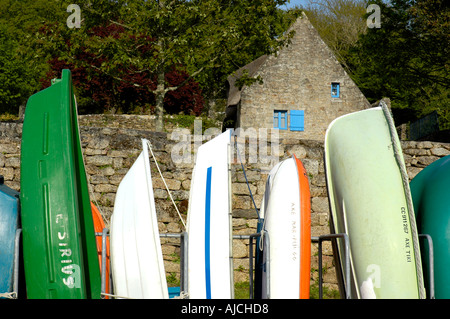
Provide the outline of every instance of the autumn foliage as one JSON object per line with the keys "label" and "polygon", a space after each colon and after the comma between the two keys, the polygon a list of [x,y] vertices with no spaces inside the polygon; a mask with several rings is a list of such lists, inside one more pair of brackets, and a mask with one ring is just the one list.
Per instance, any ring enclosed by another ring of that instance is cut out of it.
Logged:
{"label": "autumn foliage", "polygon": [[[131,113],[154,112],[155,105],[156,75],[145,69],[140,69],[130,64],[115,65],[116,71],[114,75],[110,74],[105,67],[111,61],[107,54],[94,54],[88,51],[81,45],[72,61],[64,60],[56,56],[50,58],[47,62],[51,68],[41,82],[44,88],[49,86],[51,79],[60,77],[61,70],[66,68],[72,71],[73,82],[76,90],[80,113],[90,113],[113,112]],[[202,112],[205,103],[200,86],[194,79],[189,79],[189,74],[179,65],[171,68],[165,75],[166,85],[172,87],[184,84],[175,90],[167,92],[164,99],[164,107],[166,112],[170,114],[176,114],[180,113],[198,115]],[[90,36],[103,38],[110,37],[117,40],[127,41],[128,45],[136,50],[142,56],[146,58],[152,54],[154,39],[147,36],[126,35],[122,27],[111,24],[107,26],[95,26],[89,32]],[[69,48],[72,44],[67,40],[66,44]],[[40,32],[47,32],[45,26]]]}

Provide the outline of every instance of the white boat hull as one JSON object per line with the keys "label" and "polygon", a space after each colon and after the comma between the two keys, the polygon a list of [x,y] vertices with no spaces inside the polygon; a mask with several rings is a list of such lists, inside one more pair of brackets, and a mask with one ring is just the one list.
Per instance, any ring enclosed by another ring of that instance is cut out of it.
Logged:
{"label": "white boat hull", "polygon": [[233,297],[233,284],[231,220],[229,161],[229,149],[231,132],[228,131],[199,147],[191,182],[187,227],[188,237],[188,292],[189,298],[198,299],[215,299],[220,298],[229,299]]}
{"label": "white boat hull", "polygon": [[[264,224],[263,228],[269,237],[269,257],[267,261],[265,245],[263,252],[263,260],[270,263],[269,267],[263,267],[266,271],[262,271],[262,298],[281,299],[288,299],[309,298],[311,241],[310,220],[310,193],[308,181],[303,165],[298,159],[292,157],[277,164],[270,172],[266,185],[266,189],[260,214],[264,217]],[[265,284],[269,281],[269,287]]]}
{"label": "white boat hull", "polygon": [[117,191],[111,223],[111,264],[113,279],[114,295],[121,297],[142,299],[146,298],[157,299],[168,298],[168,291],[158,228],[151,177],[147,141],[143,140],[143,150],[121,182]]}

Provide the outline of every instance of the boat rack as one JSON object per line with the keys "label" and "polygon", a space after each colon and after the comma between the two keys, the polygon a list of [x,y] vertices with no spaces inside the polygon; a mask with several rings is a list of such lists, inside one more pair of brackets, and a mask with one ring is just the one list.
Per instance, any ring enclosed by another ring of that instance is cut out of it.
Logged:
{"label": "boat rack", "polygon": [[[323,254],[322,249],[324,241],[338,240],[342,240],[344,248],[344,259],[345,299],[351,299],[350,256],[349,251],[350,247],[348,234],[344,233],[337,234],[329,234],[311,237],[311,242],[318,244],[318,260],[319,282],[319,299],[323,299]],[[187,249],[188,235],[186,231],[181,233],[160,233],[160,238],[180,238],[180,292],[187,292],[188,284],[188,280],[187,275],[188,271],[187,266]],[[261,233],[256,233],[249,235],[233,235],[233,239],[249,240],[249,295],[250,299],[254,299],[254,281],[253,276],[254,260],[253,262],[254,254],[253,243],[254,239],[261,238]],[[430,262],[429,279],[430,287],[429,298],[434,300],[434,261],[433,244],[431,236],[427,234],[420,234],[418,238],[426,238],[429,251],[429,264]],[[267,291],[270,291],[270,262],[266,261],[270,259],[269,250],[270,252],[270,241],[269,234],[263,230],[263,244],[266,248],[265,262]],[[102,249],[102,293],[105,293],[105,284],[106,250]],[[106,237],[109,233],[108,229],[104,229],[102,233],[97,233],[96,236],[102,236],[103,247],[106,247]],[[266,298],[271,298],[268,294]]]}
{"label": "boat rack", "polygon": [[[345,255],[344,275],[346,287],[345,288],[345,299],[351,299],[350,276],[349,239],[347,234],[343,233],[341,234],[330,234],[318,236],[312,236],[311,241],[318,244],[319,292],[319,299],[323,299],[323,283],[322,272],[323,268],[322,261],[322,243],[333,239],[342,240],[344,245]],[[181,233],[160,233],[161,238],[180,238],[180,292],[186,292],[188,288],[187,250],[188,236],[186,231]],[[13,291],[1,294],[2,297],[14,299],[18,299],[19,282],[20,244],[22,229],[18,228],[16,232],[15,241],[14,266],[14,274]],[[109,234],[109,229],[105,228],[102,232],[97,232],[96,235],[102,237],[102,258],[101,281],[101,287],[102,297],[111,295],[112,291],[106,291],[106,268],[107,254],[106,245]],[[434,257],[433,242],[431,236],[427,234],[419,234],[419,239],[425,239],[428,245],[429,257],[429,298],[434,300]],[[253,284],[253,240],[261,237],[261,232],[249,235],[233,235],[233,239],[249,239],[249,284],[250,282],[249,293],[250,299],[253,299]],[[268,275],[270,266],[269,257],[269,249],[270,241],[268,233],[263,231],[263,241],[266,248],[266,259],[265,266]],[[267,275],[266,280],[267,289],[269,292],[270,282],[270,277]],[[113,283],[110,270],[110,289],[113,290]]]}

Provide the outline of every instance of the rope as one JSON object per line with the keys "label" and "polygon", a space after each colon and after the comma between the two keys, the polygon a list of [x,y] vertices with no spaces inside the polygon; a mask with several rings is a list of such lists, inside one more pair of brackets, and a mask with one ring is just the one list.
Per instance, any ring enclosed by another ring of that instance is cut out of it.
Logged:
{"label": "rope", "polygon": [[260,220],[260,215],[258,210],[253,196],[250,187],[246,174],[244,166],[242,161],[240,155],[239,149],[237,145],[237,137],[238,136],[234,135],[235,142],[235,146],[237,151],[238,158],[241,165],[246,182],[250,195],[251,198],[257,215],[258,216],[258,220]]}
{"label": "rope", "polygon": [[394,153],[396,161],[401,173],[403,186],[404,186],[408,211],[411,227],[413,243],[413,248],[415,256],[416,269],[417,273],[419,288],[419,296],[422,300],[426,297],[424,289],[424,282],[422,272],[422,266],[420,256],[418,237],[417,229],[414,211],[409,184],[409,180],[404,163],[402,155],[402,151],[398,143],[398,139],[394,122],[390,111],[384,101],[380,101],[380,105],[383,111],[389,127]]}
{"label": "rope", "polygon": [[173,297],[172,299],[189,299],[189,297],[188,293],[187,293],[183,291],[179,293],[181,294],[178,296]]}
{"label": "rope", "polygon": [[173,204],[182,223],[185,229],[186,229],[186,225],[177,207],[175,202],[174,201],[170,191],[167,185],[160,169],[157,161],[154,155],[152,150],[151,143],[147,140],[146,140],[150,151],[156,165],[164,184],[166,188],[170,198]]}
{"label": "rope", "polygon": [[117,299],[132,299],[132,298],[120,296],[113,294],[105,293],[101,293],[101,296],[105,296],[110,297]]}
{"label": "rope", "polygon": [[7,292],[5,293],[0,293],[0,298],[15,299],[17,299],[17,293],[15,292]]}
{"label": "rope", "polygon": [[[113,294],[105,293],[101,293],[101,296],[110,297],[116,299],[135,299],[133,298],[120,296]],[[174,297],[171,299],[188,299],[188,293],[181,291],[179,296]],[[0,293],[0,297],[2,296]]]}
{"label": "rope", "polygon": [[[264,218],[262,227],[261,228],[261,232],[259,241],[259,247],[260,251],[263,251],[264,236],[265,232],[264,230],[265,228],[266,218]],[[283,162],[278,165],[277,169],[273,174],[272,176],[275,177],[278,171],[281,167],[282,164],[283,166]],[[266,190],[269,185],[269,179],[271,178],[270,174],[266,183]],[[266,204],[265,202],[265,206],[266,208]],[[266,193],[265,196],[267,195]]]}

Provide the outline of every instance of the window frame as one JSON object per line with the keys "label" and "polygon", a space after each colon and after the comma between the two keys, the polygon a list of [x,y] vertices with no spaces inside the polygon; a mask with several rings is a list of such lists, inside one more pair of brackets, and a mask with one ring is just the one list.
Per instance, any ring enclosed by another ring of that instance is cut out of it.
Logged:
{"label": "window frame", "polygon": [[[340,98],[340,82],[331,82],[331,97],[334,98]],[[336,94],[333,93],[334,90],[333,89],[335,86],[337,90],[336,89]]]}
{"label": "window frame", "polygon": [[[285,130],[287,130],[288,126],[288,111],[286,110],[274,110],[273,113],[273,123],[274,129]],[[284,115],[284,127],[281,127],[281,123],[282,117],[281,115]],[[275,118],[277,121],[277,126],[275,126]]]}

